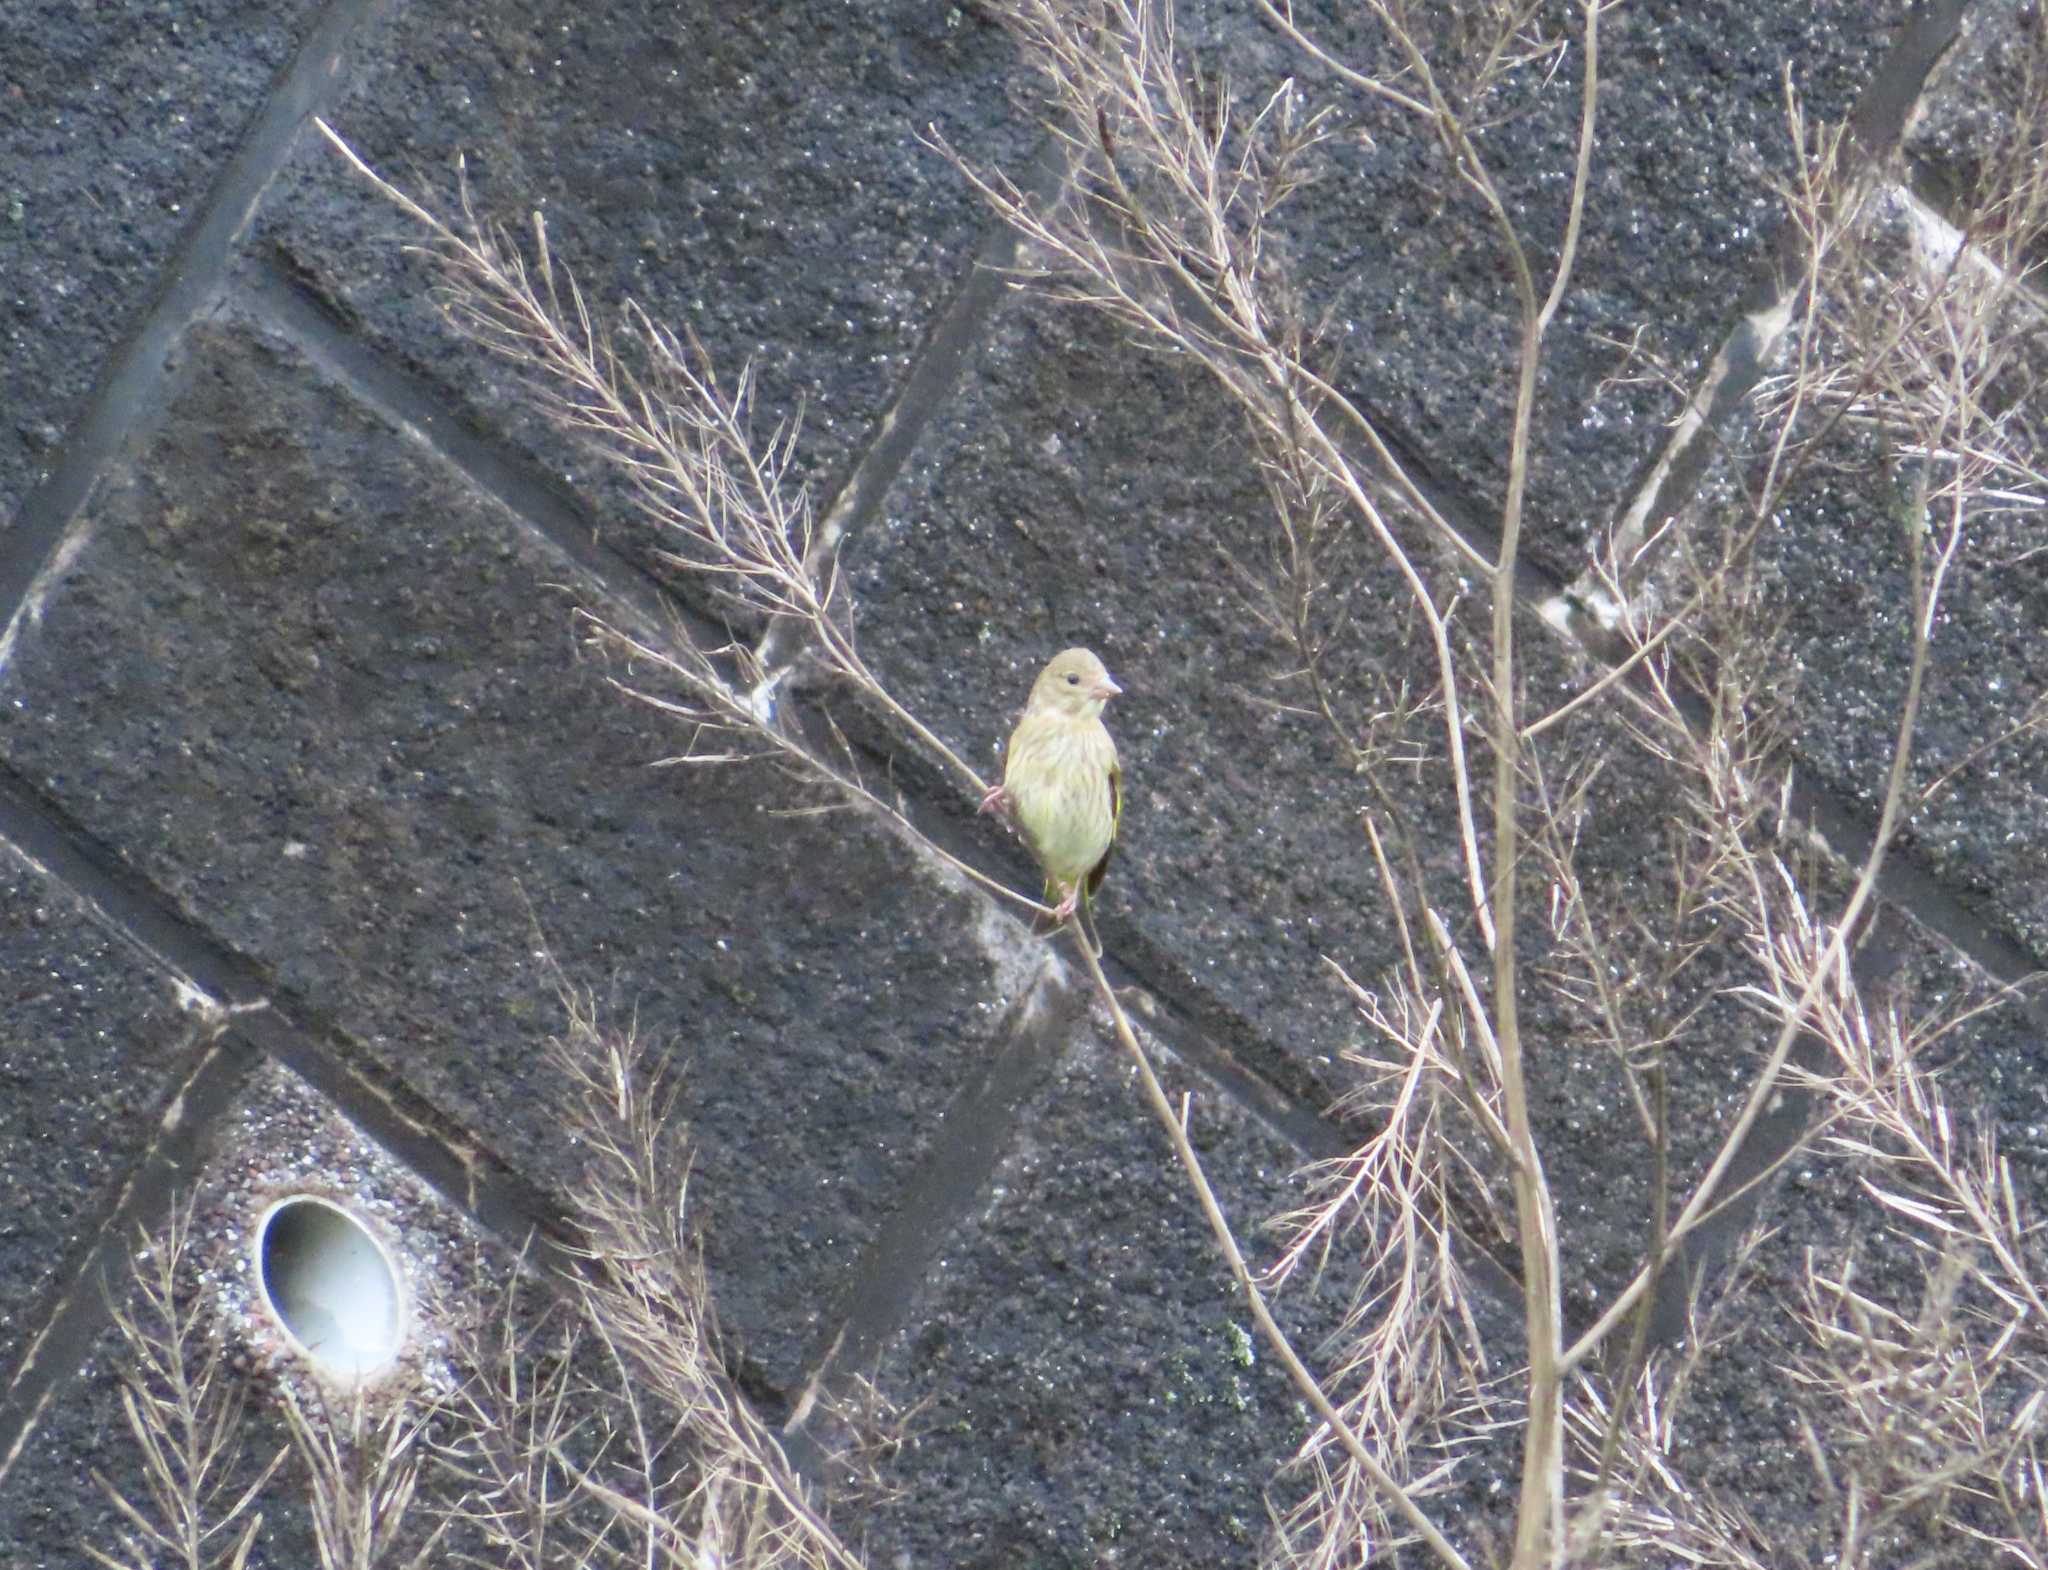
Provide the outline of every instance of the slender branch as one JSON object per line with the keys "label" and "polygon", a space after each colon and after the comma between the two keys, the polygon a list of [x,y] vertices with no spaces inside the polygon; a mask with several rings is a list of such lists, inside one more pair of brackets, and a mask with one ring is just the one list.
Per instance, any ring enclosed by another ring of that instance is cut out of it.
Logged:
{"label": "slender branch", "polygon": [[1445,1565],[1455,1570],[1470,1570],[1468,1563],[1433,1521],[1346,1423],[1271,1314],[1180,1118],[1147,1059],[1090,943],[1079,937],[1073,946],[1081,954],[1119,1040],[1136,1069],[1146,1100],[1173,1148],[1254,1322],[1301,1394],[1353,1460]]}
{"label": "slender branch", "polygon": [[[1739,1115],[1730,1127],[1707,1170],[1671,1225],[1666,1244],[1675,1245],[1699,1224],[1748,1135],[1776,1094],[1780,1077],[1821,994],[1845,972],[1850,937],[1875,894],[1879,874],[1904,812],[1915,730],[1931,651],[1931,632],[1938,593],[1926,593],[1920,576],[1918,534],[1926,525],[1924,468],[1918,481],[1915,515],[1907,524],[1915,568],[1916,612],[1907,684],[1879,821],[1870,849],[1839,919],[1798,995],[1786,1012],[1777,1036]],[[1562,1368],[1568,1372],[1585,1359],[1627,1314],[1651,1283],[1652,1272],[1646,1265],[1617,1296],[1599,1318],[1563,1355]]]}
{"label": "slender branch", "polygon": [[1521,743],[1514,654],[1517,558],[1528,470],[1530,435],[1543,338],[1569,282],[1590,172],[1597,103],[1599,0],[1584,0],[1585,46],[1578,153],[1565,235],[1548,294],[1538,306],[1523,249],[1461,126],[1447,120],[1446,133],[1460,150],[1470,178],[1499,218],[1524,304],[1524,324],[1498,561],[1492,579],[1494,834],[1491,903],[1495,923],[1493,1008],[1508,1132],[1516,1156],[1512,1174],[1522,1260],[1528,1370],[1528,1410],[1514,1561],[1519,1570],[1560,1563],[1564,1548],[1562,1307],[1556,1219],[1531,1121],[1520,1030],[1517,943]]}

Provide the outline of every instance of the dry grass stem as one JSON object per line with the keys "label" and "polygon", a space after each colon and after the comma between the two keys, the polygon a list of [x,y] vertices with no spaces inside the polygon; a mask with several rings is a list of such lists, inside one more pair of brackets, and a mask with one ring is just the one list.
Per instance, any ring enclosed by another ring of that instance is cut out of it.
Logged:
{"label": "dry grass stem", "polygon": [[[505,230],[477,219],[464,185],[458,193],[459,221],[447,222],[372,171],[328,125],[316,121],[329,142],[380,194],[428,231],[426,251],[441,268],[440,306],[458,330],[518,368],[538,405],[563,426],[590,439],[632,485],[635,497],[677,571],[712,587],[733,611],[800,623],[811,636],[807,656],[866,696],[978,795],[985,783],[948,745],[887,693],[858,651],[834,553],[816,551],[810,498],[789,474],[801,423],[795,416],[757,435],[753,415],[755,387],[751,366],[726,385],[695,335],[670,329],[628,301],[616,331],[595,319],[573,277],[555,264],[542,217],[534,215],[529,257]],[[759,723],[772,729],[774,690],[784,673],[753,669],[736,647],[700,653],[688,663],[696,675],[730,656],[748,681],[722,683]],[[731,734],[724,693],[706,708],[705,725],[716,734]]]}
{"label": "dry grass stem", "polygon": [[123,1412],[140,1462],[146,1494],[133,1498],[97,1472],[95,1480],[117,1512],[118,1556],[90,1543],[83,1550],[111,1570],[155,1570],[168,1564],[183,1570],[242,1570],[262,1528],[259,1500],[289,1452],[282,1448],[247,1481],[242,1418],[248,1394],[244,1379],[225,1367],[217,1330],[190,1280],[193,1210],[189,1199],[176,1204],[160,1236],[142,1239],[133,1257],[129,1299],[115,1301],[112,1317],[129,1359],[121,1371]]}
{"label": "dry grass stem", "polygon": [[[376,1570],[398,1566],[401,1536],[418,1487],[423,1461],[422,1436],[427,1418],[402,1399],[380,1396],[381,1413],[372,1414],[368,1398],[359,1393],[347,1403],[345,1414],[329,1401],[318,1412],[307,1412],[298,1396],[287,1390],[280,1399],[294,1450],[310,1479],[309,1496],[320,1570]],[[446,1521],[403,1561],[412,1570],[434,1563]]]}
{"label": "dry grass stem", "polygon": [[[1365,4],[1375,55],[1348,59],[1291,0],[1255,0],[1282,44],[1345,100],[1322,103],[1292,77],[1246,92],[1196,63],[1165,0],[1000,0],[1071,167],[1061,191],[1040,201],[933,140],[1032,251],[1022,279],[1198,370],[1234,405],[1273,514],[1268,544],[1229,558],[1251,624],[1281,650],[1277,706],[1334,737],[1398,958],[1377,978],[1331,959],[1367,1042],[1344,1058],[1363,1131],[1349,1154],[1317,1168],[1266,1272],[1253,1270],[1090,945],[1076,945],[1251,1316],[1317,1421],[1276,1513],[1275,1563],[1335,1570],[1418,1543],[1441,1565],[1469,1562],[1438,1502],[1483,1447],[1518,1444],[1511,1565],[1526,1570],[1634,1557],[1698,1566],[1769,1564],[1771,1550],[1737,1505],[1692,1484],[1677,1414],[1718,1345],[1710,1313],[1677,1349],[1650,1342],[1651,1292],[1685,1243],[1802,1150],[1854,1164],[1878,1219],[1931,1261],[1920,1305],[1883,1302],[1841,1257],[1813,1260],[1793,1320],[1806,1445],[1839,1516],[1843,1564],[1886,1563],[1907,1519],[2039,1565],[2042,1285],[2034,1278],[2035,1221],[1996,1139],[1951,1114],[1925,1058],[1970,1012],[1872,1007],[1851,963],[1893,844],[1937,787],[2035,724],[2035,708],[1924,784],[1915,753],[1944,599],[1986,528],[2048,505],[2025,374],[2043,325],[2030,265],[2048,231],[2048,106],[2000,142],[1976,214],[1942,221],[1887,187],[1884,166],[1786,92],[1788,250],[1755,337],[1781,356],[1748,435],[1730,438],[1735,500],[1667,508],[1660,481],[1628,499],[1545,617],[1599,656],[1576,693],[1538,713],[1527,696],[1516,585],[1546,340],[1570,290],[1599,137],[1602,3]],[[795,669],[760,654],[783,646],[853,691],[976,795],[984,782],[865,665],[847,588],[793,478],[797,420],[754,433],[752,375],[722,383],[701,344],[628,305],[607,330],[554,259],[539,221],[521,245],[470,210],[450,224],[375,176],[329,132],[350,163],[428,231],[450,320],[528,375],[541,405],[618,465],[671,564],[734,616],[797,636],[717,643],[586,613],[581,626],[617,663],[616,688],[679,722],[685,762],[768,761],[839,805],[857,805],[989,892],[1035,907],[929,843],[900,801],[868,783],[844,737],[804,729],[779,702]],[[645,1564],[853,1564],[767,1432],[717,1375],[716,1332],[684,1220],[682,1161],[632,1035],[608,1036],[574,992],[558,1053],[591,1173],[578,1199],[592,1254],[568,1315],[540,1336],[505,1309],[458,1458],[472,1520],[516,1564]],[[1497,536],[1482,546],[1444,518],[1354,397],[1300,264],[1317,226],[1301,214],[1366,115],[1422,139],[1452,196],[1475,204],[1510,294],[1514,337]],[[1871,849],[1823,900],[1793,838],[1773,592],[1756,559],[1825,475],[1854,473],[1898,544],[1904,676]],[[1532,1106],[1553,1053],[1532,1059],[1525,1019],[1589,1048],[1641,1143],[1647,1202],[1634,1275],[1569,1347],[1561,1307],[1569,1264]],[[1695,1155],[1673,1132],[1673,1068],[1707,1052],[1742,1004],[1764,1023],[1732,1116]],[[1526,234],[1490,158],[1507,117],[1551,111],[1574,148],[1551,233]],[[1586,858],[1626,748],[1666,783],[1653,867],[1603,882]],[[1266,1293],[1341,1257],[1359,1286],[1316,1373],[1273,1320]],[[1485,1345],[1460,1257],[1476,1218],[1515,1263],[1523,1313],[1518,1367]],[[1764,1114],[1791,1083],[1814,1092],[1825,1117],[1759,1176],[1730,1177]],[[1407,667],[1357,673],[1355,623],[1366,594],[1407,632]],[[1717,390],[1680,391],[1672,448],[1702,439]],[[1743,1298],[1754,1233],[1714,1314]]]}
{"label": "dry grass stem", "polygon": [[473,1373],[447,1404],[438,1459],[460,1490],[449,1520],[481,1537],[493,1557],[536,1570],[557,1566],[747,1566],[751,1570],[857,1570],[862,1561],[835,1533],[768,1427],[731,1387],[688,1214],[688,1145],[670,1093],[653,1077],[646,1047],[632,1030],[606,1030],[589,995],[563,987],[567,1029],[551,1043],[550,1061],[565,1083],[564,1124],[587,1163],[574,1200],[587,1263],[560,1282],[567,1295],[549,1306],[533,1299],[533,1285],[516,1280],[470,1335],[465,1357]]}

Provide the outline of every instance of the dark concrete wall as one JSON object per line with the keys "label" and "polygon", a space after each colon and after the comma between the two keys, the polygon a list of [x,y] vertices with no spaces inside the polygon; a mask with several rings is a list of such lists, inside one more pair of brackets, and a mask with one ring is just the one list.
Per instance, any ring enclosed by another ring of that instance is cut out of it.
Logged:
{"label": "dark concrete wall", "polygon": [[[110,1522],[86,1470],[129,1475],[99,1276],[179,1193],[199,1193],[212,1267],[231,1276],[263,1199],[298,1186],[361,1197],[432,1302],[509,1262],[578,1181],[541,1044],[561,1026],[554,965],[660,1044],[699,1154],[692,1195],[740,1386],[778,1421],[844,1330],[894,1397],[930,1403],[897,1500],[852,1522],[882,1564],[1165,1566],[1248,1562],[1266,1531],[1265,1489],[1308,1425],[1271,1360],[1241,1356],[1242,1308],[1121,1061],[1017,919],[863,816],[790,816],[807,798],[767,769],[656,769],[683,740],[579,651],[570,611],[716,613],[699,586],[666,578],[621,486],[535,412],[512,373],[448,331],[404,226],[305,123],[318,111],[387,175],[446,196],[462,154],[479,211],[516,224],[535,208],[595,302],[634,301],[760,375],[762,422],[803,409],[797,476],[841,518],[864,649],[881,677],[962,755],[988,767],[1033,669],[1056,648],[1090,643],[1116,673],[1130,810],[1101,921],[1115,980],[1141,992],[1230,1214],[1248,1231],[1298,1198],[1297,1165],[1345,1145],[1341,1052],[1359,1030],[1324,956],[1371,977],[1395,940],[1328,736],[1267,700],[1286,658],[1234,602],[1229,560],[1265,549],[1266,502],[1216,390],[992,273],[1018,255],[924,131],[1043,188],[1058,172],[1007,40],[975,7],[484,3],[11,7],[0,65],[0,401],[0,835],[11,847],[0,914],[0,1559],[71,1567]],[[1543,385],[1527,547],[1532,572],[1567,581],[1673,407],[1666,392],[1603,382],[1636,328],[1683,367],[1711,354],[1777,230],[1786,66],[1819,118],[1846,116],[1881,66],[1905,8],[1843,3],[1627,5],[1610,26],[1607,118],[1584,252]],[[1357,386],[1467,515],[1484,519],[1502,491],[1512,307],[1484,231],[1426,145],[1345,142],[1305,267]],[[1893,609],[1848,603],[1889,571],[1853,498],[1774,545],[1806,688],[1796,755],[1850,808],[1880,779],[1902,665]],[[1897,904],[2009,970],[2048,949],[2039,743],[1967,774],[1917,840]],[[1932,747],[1957,756],[2042,695],[2042,566],[2015,525],[1958,578]],[[1537,1048],[1539,1113],[1576,1253],[1567,1311],[1582,1322],[1633,1266],[1641,1182],[1615,1170],[1600,1066]],[[1025,860],[929,762],[828,691],[791,701],[842,720],[945,843],[1026,888]],[[2024,1014],[1974,1034],[1958,1073],[2031,1140],[2048,1082]],[[1554,234],[1572,130],[1569,69],[1502,162],[1518,219]],[[1733,1416],[1708,1468],[1776,1520],[1807,1508],[1789,1427],[1758,1440]],[[1623,879],[1653,848],[1665,782],[1642,760],[1616,767],[1594,862]],[[1384,566],[1345,558],[1359,609],[1342,654],[1359,683],[1412,662]],[[1298,66],[1257,19],[1202,3],[1183,19],[1187,42],[1252,85]],[[1964,161],[1976,35],[1935,94],[1926,159]],[[1693,1066],[1701,1146],[1756,1043],[1732,1009],[1726,1060]],[[1900,962],[1965,985],[1970,966],[1915,927]],[[1791,1236],[1839,1234],[1853,1196],[1820,1184]],[[1537,652],[1530,680],[1563,694],[1585,677],[1562,653]],[[1484,1519],[1496,1477],[1479,1466],[1445,1514]],[[1333,1305],[1303,1295],[1285,1310],[1313,1336]]]}

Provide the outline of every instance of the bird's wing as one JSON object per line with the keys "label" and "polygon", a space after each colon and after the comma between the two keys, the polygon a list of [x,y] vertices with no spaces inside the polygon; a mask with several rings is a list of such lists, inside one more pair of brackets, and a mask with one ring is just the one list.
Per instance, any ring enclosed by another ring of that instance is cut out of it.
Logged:
{"label": "bird's wing", "polygon": [[1101,857],[1088,874],[1087,891],[1091,898],[1099,889],[1114,853],[1115,843],[1120,824],[1121,808],[1121,773],[1120,764],[1113,752],[1107,772],[1107,788],[1110,796],[1111,824],[1110,840]]}

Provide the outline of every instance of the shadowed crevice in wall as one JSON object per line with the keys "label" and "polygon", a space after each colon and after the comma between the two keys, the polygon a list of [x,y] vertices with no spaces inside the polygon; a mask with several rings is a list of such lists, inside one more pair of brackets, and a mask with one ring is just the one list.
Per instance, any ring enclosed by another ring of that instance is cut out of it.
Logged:
{"label": "shadowed crevice in wall", "polygon": [[785,1432],[784,1445],[795,1466],[815,1477],[831,1445],[831,1416],[817,1411],[815,1397],[844,1389],[848,1378],[872,1374],[888,1340],[908,1323],[910,1308],[962,1226],[986,1203],[984,1196],[1012,1140],[1012,1124],[1052,1071],[1083,1017],[1087,1000],[1063,965],[1047,954],[1031,984],[1018,996],[997,1035],[1003,1046],[948,1107],[924,1162],[906,1185],[900,1205],[850,1269],[841,1296],[821,1322],[819,1338],[805,1355],[803,1390]]}
{"label": "shadowed crevice in wall", "polygon": [[160,411],[169,405],[168,386],[176,367],[178,346],[192,321],[216,305],[237,248],[256,205],[292,150],[305,121],[329,101],[340,84],[347,45],[389,0],[334,0],[316,19],[297,52],[274,82],[235,155],[229,160],[161,274],[156,290],[100,375],[83,415],[68,436],[46,478],[24,501],[0,556],[0,653],[9,645],[38,580],[52,564],[73,521],[110,465],[136,449]]}
{"label": "shadowed crevice in wall", "polygon": [[[1624,499],[1613,510],[1617,559],[1636,561],[1649,541],[1693,499],[1719,446],[1721,432],[1742,412],[1775,359],[1808,273],[1812,238],[1788,216],[1773,239],[1768,260],[1737,299],[1730,327],[1670,440],[1642,464]],[[1935,69],[1957,41],[1970,0],[1942,0],[1918,9],[1904,24],[1849,119],[1841,175],[1847,188],[1860,191],[1885,178]],[[1582,575],[1567,597],[1580,605],[1596,591],[1590,576]]]}

